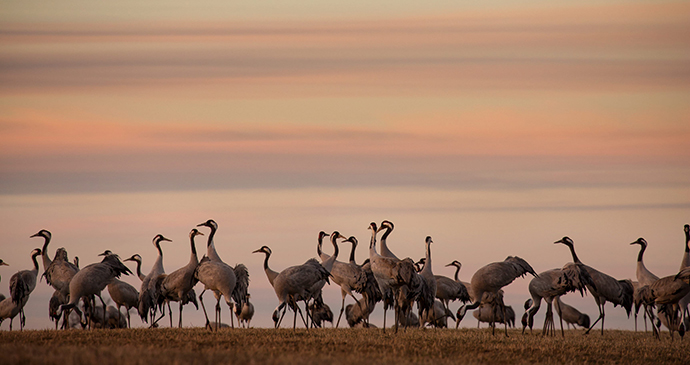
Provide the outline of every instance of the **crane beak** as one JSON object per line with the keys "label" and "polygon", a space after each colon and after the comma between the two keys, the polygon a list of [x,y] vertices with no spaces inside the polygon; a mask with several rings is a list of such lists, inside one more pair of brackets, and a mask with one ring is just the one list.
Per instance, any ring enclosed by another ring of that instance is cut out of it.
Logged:
{"label": "crane beak", "polygon": [[265,252],[261,249],[262,248],[258,249],[252,252],[253,253]]}
{"label": "crane beak", "polygon": [[34,234],[30,236],[30,238],[37,237],[41,236],[40,235],[40,231],[39,233]]}
{"label": "crane beak", "polygon": [[0,266],[8,266],[10,265],[4,262],[0,262]]}
{"label": "crane beak", "polygon": [[560,243],[564,243],[562,239],[561,240],[555,241],[554,244]]}

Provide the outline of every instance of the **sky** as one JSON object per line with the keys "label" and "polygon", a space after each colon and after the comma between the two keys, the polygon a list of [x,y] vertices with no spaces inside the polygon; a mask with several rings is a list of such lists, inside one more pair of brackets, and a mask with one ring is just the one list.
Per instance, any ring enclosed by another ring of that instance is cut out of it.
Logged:
{"label": "sky", "polygon": [[[389,219],[397,226],[388,243],[398,256],[423,257],[425,236],[433,236],[434,272],[452,277],[453,271],[443,266],[456,258],[464,264],[460,276],[467,282],[479,267],[515,254],[527,260],[539,272],[561,266],[571,258],[566,248],[552,243],[566,235],[574,239],[581,260],[617,278],[634,278],[638,246],[627,245],[642,236],[650,243],[644,261],[658,277],[676,273],[683,250],[683,225],[690,222],[690,3],[655,1],[433,1],[429,2],[357,1],[255,1],[251,3],[164,1],[102,3],[89,1],[42,2],[0,0],[0,228],[4,233],[0,257],[12,266],[0,268],[0,293],[6,293],[10,275],[31,265],[28,253],[42,242],[28,237],[44,228],[54,233],[49,252],[63,246],[84,265],[98,261],[97,254],[108,248],[124,257],[140,253],[147,273],[156,255],[150,240],[159,232],[175,241],[164,248],[165,269],[172,271],[189,261],[188,231],[211,217],[220,225],[216,246],[228,264],[241,262],[249,266],[257,326],[271,326],[270,313],[278,303],[262,271],[262,256],[250,252],[265,244],[273,248],[272,268],[277,271],[314,257],[317,232],[336,230],[368,243],[368,222]],[[44,281],[39,283],[27,307],[29,328],[48,328],[47,303],[52,292]],[[506,287],[508,301],[521,316],[529,277]],[[607,327],[633,329],[622,310],[608,305]],[[593,315],[597,312],[592,298],[569,295],[563,300]],[[327,302],[336,314],[340,303],[339,288],[326,288]],[[184,325],[203,325],[201,311],[188,310]],[[367,257],[366,243],[356,251],[359,263]],[[138,288],[137,278],[125,279]],[[470,317],[462,325],[474,327]]]}

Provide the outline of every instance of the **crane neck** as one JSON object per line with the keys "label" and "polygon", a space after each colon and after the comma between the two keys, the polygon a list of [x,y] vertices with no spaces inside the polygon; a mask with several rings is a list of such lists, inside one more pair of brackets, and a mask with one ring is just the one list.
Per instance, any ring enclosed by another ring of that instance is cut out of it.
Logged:
{"label": "crane neck", "polygon": [[455,275],[454,273],[454,278],[456,282],[460,282],[459,281],[458,275],[460,270],[460,266],[454,265],[456,268]]}
{"label": "crane neck", "polygon": [[190,262],[194,262],[198,263],[198,257],[195,245],[195,236],[197,235],[191,235],[190,238],[191,253]]}
{"label": "crane neck", "polygon": [[266,270],[270,270],[268,262],[271,254],[269,252],[263,251],[265,253],[265,257],[263,265],[265,271]]}
{"label": "crane neck", "polygon": [[641,244],[641,247],[639,252],[638,255],[637,261],[640,263],[644,262],[643,261],[643,255],[646,249],[646,245],[645,244]]}
{"label": "crane neck", "polygon": [[44,272],[49,267],[52,262],[48,255],[47,249],[49,244],[51,240],[51,238],[46,236],[43,236],[45,241],[44,242],[41,252],[42,259],[44,267]]}
{"label": "crane neck", "polygon": [[581,262],[576,254],[574,247],[574,245],[570,244],[565,244],[569,247],[573,260],[573,262],[582,264],[582,262]]}
{"label": "crane neck", "polygon": [[217,252],[215,248],[214,239],[214,237],[216,232],[216,228],[212,226],[211,228],[211,232],[209,234],[207,242],[207,255],[211,260],[218,261],[222,261]]}
{"label": "crane neck", "polygon": [[426,257],[422,271],[425,272],[431,273],[432,271],[432,266],[431,255],[430,244],[426,242]]}
{"label": "crane neck", "polygon": [[266,274],[270,284],[273,286],[275,278],[279,275],[279,273],[274,271],[269,268],[268,262],[271,254],[268,252],[262,251],[266,254],[264,261],[264,270]]}
{"label": "crane neck", "polygon": [[686,253],[690,253],[690,230],[688,227],[688,225],[686,225],[685,228],[685,238],[686,242],[685,247],[685,251]]}
{"label": "crane neck", "polygon": [[163,254],[162,249],[160,245],[160,239],[157,239],[155,242],[155,246],[158,251],[159,255],[159,258],[162,258]]}
{"label": "crane neck", "polygon": [[136,261],[137,265],[137,269],[136,267],[137,274],[141,281],[143,281],[146,276],[141,272],[141,261],[138,260]]}
{"label": "crane neck", "polygon": [[334,253],[332,257],[335,259],[338,255],[339,253],[339,249],[338,245],[336,241],[337,240],[337,236],[336,235],[332,235],[331,238],[331,242],[334,247]]}
{"label": "crane neck", "polygon": [[318,237],[317,252],[317,254],[320,258],[323,254],[323,252],[322,250],[324,234],[320,233]]}
{"label": "crane neck", "polygon": [[41,254],[42,250],[41,252],[37,252],[31,255],[33,256],[31,256],[34,266],[34,271],[38,272],[39,266],[36,257]]}
{"label": "crane neck", "polygon": [[375,228],[373,228],[372,231],[372,235],[370,240],[369,251],[369,258],[371,259],[378,254],[376,251],[376,238],[377,232]]}
{"label": "crane neck", "polygon": [[352,248],[350,253],[349,262],[352,264],[357,265],[355,259],[355,253],[357,245],[358,244],[353,242],[352,244]]}

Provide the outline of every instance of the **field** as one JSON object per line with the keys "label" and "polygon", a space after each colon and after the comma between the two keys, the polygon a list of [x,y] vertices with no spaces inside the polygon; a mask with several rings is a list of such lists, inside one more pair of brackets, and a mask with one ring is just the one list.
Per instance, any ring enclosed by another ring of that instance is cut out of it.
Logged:
{"label": "field", "polygon": [[374,361],[381,363],[508,363],[512,364],[557,363],[655,363],[688,363],[690,359],[690,341],[670,340],[666,332],[659,342],[650,333],[610,330],[603,337],[599,333],[583,336],[581,331],[567,331],[565,337],[544,338],[539,335],[521,335],[519,331],[512,330],[508,339],[503,334],[492,336],[488,329],[470,329],[452,330],[416,329],[394,334],[376,329],[317,329],[306,331],[300,328],[295,332],[289,329],[223,329],[216,333],[201,328],[181,329],[159,329],[95,330],[0,332],[0,364],[37,363],[75,364],[88,363],[111,364],[166,364],[187,363],[206,364],[229,363],[359,363]]}

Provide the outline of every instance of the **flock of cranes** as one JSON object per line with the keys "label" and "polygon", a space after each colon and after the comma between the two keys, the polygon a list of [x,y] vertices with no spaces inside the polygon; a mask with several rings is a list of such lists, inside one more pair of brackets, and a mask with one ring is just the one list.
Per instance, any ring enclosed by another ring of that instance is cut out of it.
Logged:
{"label": "flock of cranes", "polygon": [[[605,304],[609,302],[624,308],[629,317],[634,307],[636,331],[638,310],[644,307],[645,329],[650,319],[654,336],[658,339],[661,323],[668,328],[671,336],[676,332],[683,336],[690,321],[690,226],[685,225],[685,247],[680,269],[676,274],[660,278],[649,271],[644,264],[643,257],[648,244],[642,237],[630,244],[640,246],[636,270],[636,281],[616,279],[579,261],[572,238],[564,237],[554,243],[568,246],[572,260],[560,267],[538,273],[522,258],[510,255],[503,261],[487,264],[476,271],[468,283],[457,278],[462,265],[457,259],[445,266],[456,267],[454,278],[433,274],[432,239],[429,235],[424,241],[424,257],[418,261],[408,258],[401,259],[392,252],[387,241],[394,228],[393,222],[370,223],[369,257],[359,265],[354,258],[359,241],[353,236],[347,237],[338,232],[318,232],[317,257],[278,272],[270,268],[269,261],[273,251],[266,245],[252,252],[265,254],[262,266],[279,302],[272,315],[275,328],[280,327],[288,308],[293,312],[293,329],[296,325],[298,313],[305,328],[322,326],[324,321],[334,322],[334,315],[321,296],[324,285],[333,283],[341,288],[341,304],[335,326],[339,328],[343,314],[349,327],[377,327],[369,322],[369,316],[380,301],[383,307],[383,332],[386,328],[387,311],[392,308],[394,315],[393,328],[416,326],[447,327],[449,318],[459,324],[469,309],[479,322],[488,322],[494,334],[496,323],[503,323],[506,337],[508,326],[515,324],[515,311],[505,304],[503,288],[527,274],[533,275],[528,287],[530,298],[525,302],[522,323],[524,334],[527,327],[532,331],[535,316],[544,300],[547,306],[542,335],[556,335],[553,313],[554,304],[560,319],[561,333],[564,337],[563,323],[582,326],[588,333],[600,322],[604,334]],[[131,326],[130,309],[137,310],[142,320],[154,328],[167,313],[173,327],[171,302],[178,302],[179,318],[178,327],[182,327],[182,308],[191,302],[197,309],[200,301],[206,320],[206,327],[216,330],[221,326],[221,298],[235,315],[240,326],[249,326],[255,310],[248,292],[249,274],[245,264],[230,266],[223,261],[216,250],[214,238],[219,225],[209,219],[190,231],[190,258],[188,264],[166,275],[163,265],[163,243],[172,241],[159,234],[152,241],[158,255],[148,275],[141,274],[142,258],[137,253],[124,260],[136,262],[136,275],[142,281],[139,290],[119,278],[134,273],[110,249],[102,252],[103,259],[80,269],[78,259],[70,262],[65,248],[58,248],[53,259],[49,259],[48,248],[53,235],[44,229],[31,236],[43,238],[43,247],[31,250],[32,269],[18,271],[10,278],[10,298],[0,295],[0,322],[10,318],[10,331],[15,317],[19,316],[20,328],[25,326],[24,308],[40,277],[37,257],[41,256],[44,270],[41,275],[54,291],[49,303],[49,314],[57,329],[62,318],[62,328],[69,328],[71,311],[81,327],[127,327]],[[592,324],[588,316],[562,301],[561,297],[570,292],[578,292],[584,296],[588,290],[598,306],[599,315]],[[198,227],[208,227],[206,254],[199,260],[194,238],[204,235]],[[210,321],[203,299],[205,291],[212,291],[216,301],[214,322]],[[348,261],[339,261],[340,246],[346,242],[351,245]],[[106,287],[116,307],[106,305],[101,294]],[[448,306],[453,300],[463,303],[454,315]],[[332,255],[325,252],[323,242],[327,237],[333,247]],[[197,297],[194,288],[200,282],[204,289]],[[356,303],[344,306],[348,296]],[[0,259],[0,267],[9,265]],[[304,302],[305,312],[299,307]]]}

